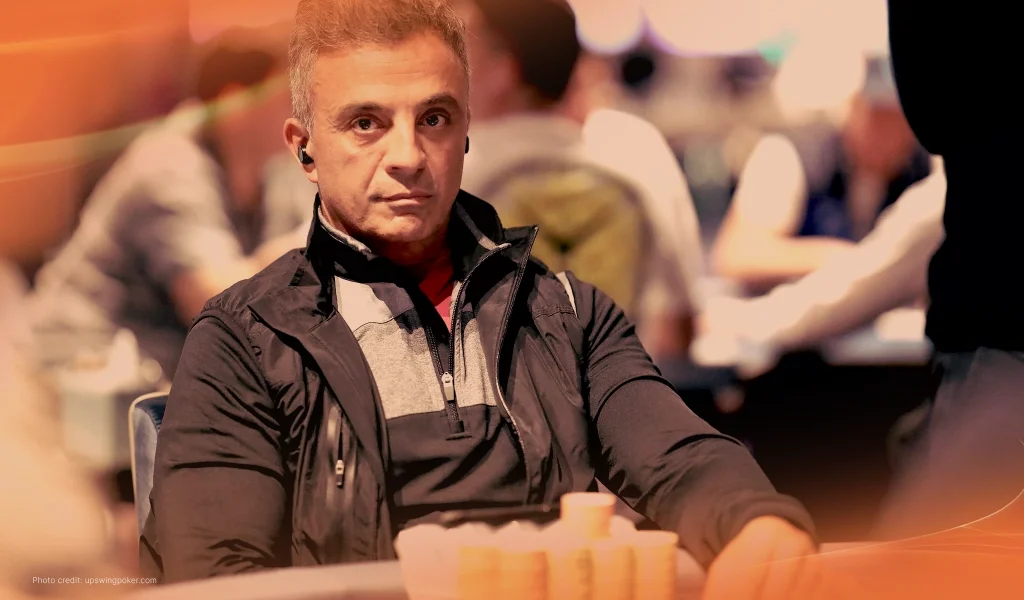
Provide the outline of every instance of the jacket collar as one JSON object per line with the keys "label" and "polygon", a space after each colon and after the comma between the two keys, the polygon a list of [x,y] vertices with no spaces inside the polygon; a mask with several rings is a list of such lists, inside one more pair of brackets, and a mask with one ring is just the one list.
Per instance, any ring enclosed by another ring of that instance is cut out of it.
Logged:
{"label": "jacket collar", "polygon": [[[368,282],[390,279],[400,283],[404,275],[393,263],[375,255],[356,241],[329,231],[319,219],[320,200],[318,195],[305,251],[296,257],[298,263],[288,285],[274,290],[253,300],[248,306],[268,327],[298,342],[316,363],[328,385],[337,398],[357,438],[366,450],[363,455],[380,484],[385,485],[385,470],[389,462],[387,433],[379,394],[355,336],[336,309],[333,297],[335,275]],[[519,265],[520,273],[529,257],[536,227],[523,227],[504,230],[496,213],[490,205],[462,191],[455,201],[449,232],[453,254],[467,271],[485,255],[499,250]]]}
{"label": "jacket collar", "polygon": [[[401,284],[408,284],[402,270],[385,258],[377,256],[363,243],[332,227],[322,218],[321,199],[317,194],[313,218],[307,240],[306,256],[316,273],[317,278],[327,284],[336,276],[363,282],[390,281]],[[453,206],[448,233],[448,243],[457,272],[466,273],[487,253],[501,246],[518,244],[528,238],[528,228],[504,230],[496,212],[489,204],[461,190]]]}

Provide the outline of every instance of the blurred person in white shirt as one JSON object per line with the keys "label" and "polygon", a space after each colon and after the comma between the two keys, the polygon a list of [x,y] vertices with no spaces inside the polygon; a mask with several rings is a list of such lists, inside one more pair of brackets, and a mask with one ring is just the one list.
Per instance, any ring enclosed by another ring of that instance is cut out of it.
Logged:
{"label": "blurred person in white shirt", "polygon": [[654,256],[649,257],[650,272],[641,283],[637,310],[632,315],[646,349],[656,358],[686,354],[692,332],[692,318],[701,306],[696,284],[703,270],[703,255],[697,216],[685,177],[666,139],[653,125],[639,117],[603,106],[613,94],[610,69],[597,58],[581,54],[571,10],[560,3],[541,0],[517,3],[494,0],[462,0],[456,4],[470,32],[467,40],[472,71],[470,149],[464,165],[463,190],[485,198],[490,183],[522,164],[546,160],[590,165],[605,170],[637,189],[653,233]]}
{"label": "blurred person in white shirt", "polygon": [[290,113],[284,73],[284,42],[278,51],[249,30],[239,33],[228,31],[204,46],[192,98],[165,120],[136,138],[96,187],[85,205],[77,228],[69,241],[39,273],[32,303],[33,328],[46,363],[59,365],[74,361],[77,352],[101,352],[117,330],[131,330],[144,357],[158,363],[168,381],[173,375],[189,324],[208,299],[239,280],[247,278],[292,248],[303,246],[315,189],[285,152],[277,124]]}
{"label": "blurred person in white shirt", "polygon": [[887,57],[867,57],[866,83],[847,103],[839,129],[831,138],[811,148],[796,144],[793,137],[783,132],[765,134],[755,147],[742,170],[730,208],[715,241],[712,257],[716,273],[740,284],[748,293],[762,293],[779,284],[794,281],[820,268],[834,258],[848,253],[874,229],[881,213],[901,196],[905,190],[930,174],[932,159],[916,140],[900,108]]}
{"label": "blurred person in white shirt", "polygon": [[943,239],[942,215],[945,203],[946,182],[940,159],[936,159],[930,176],[907,189],[898,200],[881,214],[875,227],[865,238],[845,252],[832,258],[810,274],[793,282],[779,285],[766,295],[754,298],[718,298],[709,301],[699,320],[697,350],[713,352],[715,344],[749,343],[777,352],[807,348],[867,325],[889,310],[918,303],[927,297],[928,262]]}

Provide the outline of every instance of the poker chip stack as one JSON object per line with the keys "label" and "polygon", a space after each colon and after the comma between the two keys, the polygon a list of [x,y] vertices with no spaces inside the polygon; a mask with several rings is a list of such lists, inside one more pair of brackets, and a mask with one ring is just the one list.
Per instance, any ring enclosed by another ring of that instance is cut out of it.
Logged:
{"label": "poker chip stack", "polygon": [[[548,589],[548,555],[540,531],[514,523],[498,531],[496,536],[500,549],[500,562],[494,597],[500,600],[518,600],[527,599],[546,600]],[[473,600],[486,600],[483,598],[477,598]]]}
{"label": "poker chip stack", "polygon": [[563,600],[592,600],[593,565],[589,541],[581,537],[568,534],[563,527],[551,526],[545,532],[545,548],[547,552],[548,568],[548,598]]}
{"label": "poker chip stack", "polygon": [[634,557],[629,536],[613,536],[593,542],[590,549],[593,567],[592,590],[591,600],[640,600],[644,596],[634,596],[635,576]]}
{"label": "poker chip stack", "polygon": [[590,541],[606,538],[610,536],[611,522],[614,513],[615,497],[609,494],[599,493],[570,493],[562,496],[560,503],[561,512],[560,521],[568,533]]}
{"label": "poker chip stack", "polygon": [[[615,498],[607,493],[571,493],[561,498],[561,515],[558,521],[543,529],[528,523],[513,522],[497,530],[478,524],[447,530],[431,529],[423,533],[406,535],[401,547],[395,542],[402,562],[406,588],[411,600],[434,598],[445,589],[449,590],[448,598],[463,600],[668,600],[675,598],[678,535],[663,531],[637,531],[629,520],[614,515]],[[437,585],[439,577],[453,580],[450,586]]]}
{"label": "poker chip stack", "polygon": [[660,531],[641,531],[635,533],[630,542],[633,553],[633,599],[670,599],[674,597],[676,585],[678,535],[672,532]]}
{"label": "poker chip stack", "polygon": [[498,546],[493,542],[493,536],[481,536],[476,539],[466,540],[458,547],[457,588],[459,598],[491,598],[501,563],[501,552]]}

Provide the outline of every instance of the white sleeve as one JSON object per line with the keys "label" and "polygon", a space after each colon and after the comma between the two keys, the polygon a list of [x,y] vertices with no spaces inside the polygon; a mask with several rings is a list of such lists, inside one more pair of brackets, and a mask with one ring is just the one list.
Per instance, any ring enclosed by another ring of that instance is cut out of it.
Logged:
{"label": "white sleeve", "polygon": [[681,168],[667,141],[658,129],[648,122],[634,115],[606,109],[593,111],[584,126],[584,138],[587,154],[598,163],[623,176],[639,188],[654,232],[657,255],[652,262],[645,309],[675,312],[698,309],[702,301],[698,296],[698,282],[704,271],[703,249],[699,223],[691,194]]}
{"label": "white sleeve", "polygon": [[771,134],[763,137],[754,148],[743,169],[729,210],[731,219],[740,224],[784,236],[790,236],[797,232],[806,201],[806,175],[797,149],[789,139],[779,134]]}
{"label": "white sleeve", "polygon": [[843,255],[796,282],[780,286],[764,297],[750,301],[750,307],[767,329],[766,337],[775,345],[786,347],[806,346],[864,325],[884,312],[924,295],[927,291],[927,270],[929,261],[944,237],[942,219],[945,201],[946,179],[940,170],[907,189],[898,200],[882,214],[874,230],[849,253]]}

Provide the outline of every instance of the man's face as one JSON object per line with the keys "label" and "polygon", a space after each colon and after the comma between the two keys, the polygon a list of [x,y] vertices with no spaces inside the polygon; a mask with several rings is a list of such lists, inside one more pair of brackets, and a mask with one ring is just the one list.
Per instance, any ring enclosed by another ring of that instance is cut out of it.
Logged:
{"label": "man's face", "polygon": [[421,34],[391,46],[365,46],[321,54],[314,69],[312,91],[313,127],[307,149],[315,162],[308,172],[310,180],[318,184],[323,204],[331,221],[368,245],[424,242],[446,228],[452,206],[461,184],[465,143],[469,120],[469,81],[459,58],[437,34]]}

